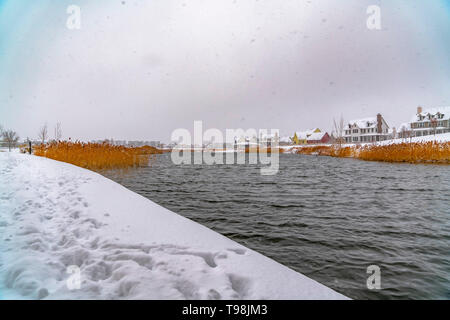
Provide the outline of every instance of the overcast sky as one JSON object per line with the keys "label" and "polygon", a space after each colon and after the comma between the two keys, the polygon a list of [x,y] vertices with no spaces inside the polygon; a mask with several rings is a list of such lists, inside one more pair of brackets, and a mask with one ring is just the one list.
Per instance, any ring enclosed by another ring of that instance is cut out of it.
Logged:
{"label": "overcast sky", "polygon": [[[418,105],[429,107],[450,105],[450,0],[348,0],[344,1],[328,0],[151,0],[89,0],[52,1],[48,0],[0,0],[0,125],[17,130],[21,137],[36,137],[39,127],[47,122],[51,130],[57,121],[61,121],[64,138],[89,140],[105,138],[168,141],[173,130],[177,128],[192,129],[194,120],[203,120],[205,128],[277,128],[284,134],[315,127],[330,131],[333,118],[342,115],[347,120],[372,116],[381,112],[391,127],[408,121]],[[71,3],[81,7],[81,30],[71,30],[66,27],[66,9]],[[380,5],[382,30],[369,30],[366,26],[368,5]]]}

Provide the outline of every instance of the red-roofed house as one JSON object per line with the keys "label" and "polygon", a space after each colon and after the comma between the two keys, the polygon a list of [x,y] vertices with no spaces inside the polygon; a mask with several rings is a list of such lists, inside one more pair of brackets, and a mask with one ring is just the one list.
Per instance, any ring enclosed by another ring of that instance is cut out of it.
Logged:
{"label": "red-roofed house", "polygon": [[330,142],[331,138],[327,132],[319,132],[315,133],[312,133],[307,139],[307,144],[326,144]]}

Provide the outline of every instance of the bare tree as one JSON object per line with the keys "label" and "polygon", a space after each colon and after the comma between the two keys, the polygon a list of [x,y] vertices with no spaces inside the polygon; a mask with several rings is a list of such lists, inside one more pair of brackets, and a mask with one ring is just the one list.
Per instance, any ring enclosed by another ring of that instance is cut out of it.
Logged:
{"label": "bare tree", "polygon": [[61,124],[62,123],[58,122],[55,127],[54,132],[54,136],[56,141],[57,141],[61,140],[62,136],[62,131]]}
{"label": "bare tree", "polygon": [[46,124],[42,127],[41,127],[38,133],[38,139],[42,142],[40,143],[44,144],[48,137],[48,131],[47,124]]}
{"label": "bare tree", "polygon": [[340,149],[341,147],[343,142],[344,124],[344,119],[342,115],[341,116],[338,122],[336,119],[333,119],[333,123],[336,141],[339,146]]}
{"label": "bare tree", "polygon": [[401,139],[406,141],[407,137],[407,128],[403,126],[401,129],[400,133],[399,134],[399,135]]}
{"label": "bare tree", "polygon": [[12,147],[15,147],[16,143],[19,141],[19,137],[15,131],[11,130],[5,130],[7,131],[2,131],[2,136],[4,141],[7,143],[10,152]]}

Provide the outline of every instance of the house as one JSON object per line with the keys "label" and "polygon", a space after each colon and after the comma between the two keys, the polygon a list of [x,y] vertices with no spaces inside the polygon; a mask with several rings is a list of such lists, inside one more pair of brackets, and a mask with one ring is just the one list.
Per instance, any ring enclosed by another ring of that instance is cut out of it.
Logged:
{"label": "house", "polygon": [[256,136],[250,137],[245,136],[241,136],[239,139],[235,139],[235,141],[234,148],[238,150],[244,150],[248,151],[250,149],[255,149],[259,148],[259,144],[258,139]]}
{"label": "house", "polygon": [[292,137],[284,136],[285,137],[280,137],[279,141],[279,145],[282,146],[286,146],[291,145],[293,144]]}
{"label": "house", "polygon": [[296,145],[298,145],[307,144],[307,140],[312,134],[317,133],[321,133],[321,130],[318,128],[314,128],[316,129],[312,129],[305,131],[303,131],[295,132],[293,137],[292,138],[293,143]]}
{"label": "house", "polygon": [[349,122],[345,128],[343,137],[344,137],[346,143],[367,143],[388,140],[390,135],[389,132],[389,127],[384,119],[381,114],[377,114],[377,116],[363,119],[349,121]]}
{"label": "house", "polygon": [[325,133],[321,132],[317,132],[310,135],[307,139],[307,144],[326,144],[330,142],[331,140],[331,139],[330,135],[326,132]]}
{"label": "house", "polygon": [[409,124],[411,131],[411,136],[416,137],[431,135],[450,132],[450,107],[441,107],[423,110],[423,108],[419,106],[416,113],[412,118]]}

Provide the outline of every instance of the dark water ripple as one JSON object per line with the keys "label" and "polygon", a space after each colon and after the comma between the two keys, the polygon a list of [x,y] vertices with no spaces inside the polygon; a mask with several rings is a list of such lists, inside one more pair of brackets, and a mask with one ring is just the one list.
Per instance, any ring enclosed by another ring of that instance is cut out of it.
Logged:
{"label": "dark water ripple", "polygon": [[[450,169],[445,166],[374,163],[348,159],[294,155],[280,155],[280,172],[274,176],[261,176],[258,165],[174,166],[168,154],[155,157],[149,167],[119,172],[115,171],[103,172],[106,176],[134,191],[171,210],[207,226],[224,235],[312,278],[352,298],[361,299],[427,299],[450,299]],[[373,291],[366,289],[366,268],[373,264],[381,266],[382,290]]]}

